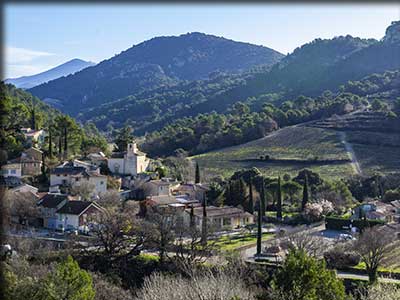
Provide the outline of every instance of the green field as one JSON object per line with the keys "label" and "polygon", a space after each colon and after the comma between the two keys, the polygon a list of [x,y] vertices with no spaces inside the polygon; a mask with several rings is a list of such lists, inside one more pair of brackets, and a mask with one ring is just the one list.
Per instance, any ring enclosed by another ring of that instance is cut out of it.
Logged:
{"label": "green field", "polygon": [[[195,160],[211,175],[218,175],[229,176],[239,169],[256,167],[267,176],[273,176],[282,175],[286,173],[293,175],[297,174],[301,169],[308,168],[312,169],[318,172],[323,176],[336,177],[341,177],[354,173],[350,163],[336,164],[319,164],[311,163],[312,160],[344,160],[349,158],[344,148],[336,131],[310,127],[302,127],[290,127],[284,128],[266,137],[240,145],[206,153],[192,157]],[[273,159],[279,161],[252,161],[252,159],[257,159],[261,156],[269,155]],[[293,164],[278,160],[288,160],[286,159],[299,160]]]}
{"label": "green field", "polygon": [[[225,236],[218,238],[215,242],[215,246],[221,251],[230,251],[235,250],[241,247],[255,244],[257,242],[257,238],[256,235],[252,234],[245,234],[247,235],[233,236],[234,237]],[[274,235],[270,233],[263,233],[262,240],[264,241],[273,237],[274,237]]]}
{"label": "green field", "polygon": [[[319,173],[322,177],[338,179],[355,174],[352,164],[345,161],[334,164],[325,162],[328,160],[345,160],[349,158],[341,139],[339,132],[331,129],[302,126],[293,126],[284,128],[266,137],[243,144],[198,155],[192,157],[206,172],[210,176],[221,175],[228,178],[237,170],[256,167],[267,176],[275,176],[287,173],[293,176],[303,169],[308,168]],[[372,174],[376,171],[387,173],[400,170],[400,135],[395,133],[381,133],[362,131],[346,131],[346,139],[352,146],[364,175]],[[271,160],[263,161],[258,158],[269,154]]]}

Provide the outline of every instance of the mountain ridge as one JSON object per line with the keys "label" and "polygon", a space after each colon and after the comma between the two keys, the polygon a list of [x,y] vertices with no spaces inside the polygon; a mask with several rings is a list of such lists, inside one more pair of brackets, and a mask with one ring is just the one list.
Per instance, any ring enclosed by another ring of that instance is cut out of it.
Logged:
{"label": "mountain ridge", "polygon": [[231,40],[202,33],[189,33],[178,36],[162,37],[156,37],[129,48],[109,59],[102,61],[94,67],[60,79],[32,88],[30,92],[42,99],[51,98],[63,101],[65,111],[74,114],[79,109],[98,105],[146,90],[152,89],[163,86],[173,86],[179,82],[203,79],[213,76],[217,73],[239,73],[260,65],[267,66],[272,65],[281,59],[284,55],[269,48]]}
{"label": "mountain ridge", "polygon": [[36,74],[14,78],[8,78],[4,82],[12,84],[19,88],[28,89],[55,79],[75,73],[87,67],[95,65],[95,63],[88,61],[83,60],[75,58],[66,62],[44,71]]}

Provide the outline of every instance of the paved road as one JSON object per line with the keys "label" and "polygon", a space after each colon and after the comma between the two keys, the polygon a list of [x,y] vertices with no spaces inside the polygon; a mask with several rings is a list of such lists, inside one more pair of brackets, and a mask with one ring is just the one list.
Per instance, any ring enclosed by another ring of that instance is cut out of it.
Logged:
{"label": "paved road", "polygon": [[[337,275],[339,278],[346,279],[355,279],[368,281],[368,276],[366,275],[353,274],[353,273],[342,271],[337,271]],[[398,279],[383,277],[379,277],[378,281],[380,282],[387,283],[400,283],[400,280]]]}

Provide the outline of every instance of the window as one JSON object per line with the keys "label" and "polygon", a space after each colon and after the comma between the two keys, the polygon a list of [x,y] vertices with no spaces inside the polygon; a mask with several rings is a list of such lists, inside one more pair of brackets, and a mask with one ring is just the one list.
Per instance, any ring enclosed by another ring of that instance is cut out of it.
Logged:
{"label": "window", "polygon": [[105,183],[102,181],[100,181],[100,185],[103,185]]}
{"label": "window", "polygon": [[75,178],[76,181],[79,181],[79,178]]}
{"label": "window", "polygon": [[223,218],[223,226],[227,226],[231,225],[231,218]]}
{"label": "window", "polygon": [[10,173],[12,174],[16,174],[16,170],[14,169],[12,169]]}

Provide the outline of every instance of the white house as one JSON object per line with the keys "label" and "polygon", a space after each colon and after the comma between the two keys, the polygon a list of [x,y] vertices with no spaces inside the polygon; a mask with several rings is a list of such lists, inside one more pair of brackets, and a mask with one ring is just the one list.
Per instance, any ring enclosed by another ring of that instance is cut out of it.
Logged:
{"label": "white house", "polygon": [[107,165],[111,172],[115,174],[128,175],[136,175],[139,173],[145,172],[148,168],[149,164],[149,160],[146,156],[146,154],[138,150],[136,143],[129,143],[127,147],[127,151],[123,152],[114,152],[111,156],[107,161]]}
{"label": "white house", "polygon": [[57,219],[56,223],[57,229],[65,230],[72,229],[72,230],[87,231],[90,221],[88,217],[93,214],[101,212],[103,210],[96,202],[74,200],[66,202],[61,208],[59,208],[56,212]]}
{"label": "white house", "polygon": [[4,177],[16,177],[20,178],[22,175],[22,168],[21,163],[17,162],[9,162],[1,167],[1,172]]}
{"label": "white house", "polygon": [[64,167],[58,167],[51,170],[50,177],[50,186],[56,186],[56,185],[68,187],[79,186],[83,182],[89,183],[94,186],[93,194],[97,195],[106,191],[107,189],[107,176],[103,175],[96,171],[88,171],[85,167],[69,166]]}

